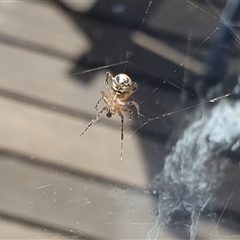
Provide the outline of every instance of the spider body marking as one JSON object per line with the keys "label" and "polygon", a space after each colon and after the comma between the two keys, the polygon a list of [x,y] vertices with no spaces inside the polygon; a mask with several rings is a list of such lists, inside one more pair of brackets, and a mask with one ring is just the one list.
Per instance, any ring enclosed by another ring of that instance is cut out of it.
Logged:
{"label": "spider body marking", "polygon": [[[127,108],[126,106],[133,105],[136,109],[139,117],[140,112],[139,109],[139,105],[134,101],[125,101],[135,92],[137,88],[137,84],[131,80],[131,79],[128,75],[121,73],[113,77],[108,71],[106,74],[105,85],[108,91],[108,94],[102,91],[100,93],[101,96],[95,106],[97,113],[96,117],[91,121],[89,123],[85,130],[81,133],[79,137],[80,137],[96,122],[105,114],[107,118],[110,118],[117,113],[121,119],[121,154],[120,158],[122,163],[123,147],[123,141],[124,137],[123,130],[123,126],[132,123],[133,111]],[[98,106],[102,100],[105,102],[106,106],[100,111],[98,110]],[[126,112],[129,113],[129,120],[126,122],[124,122],[124,116],[122,112]],[[109,84],[109,77],[112,80]]]}

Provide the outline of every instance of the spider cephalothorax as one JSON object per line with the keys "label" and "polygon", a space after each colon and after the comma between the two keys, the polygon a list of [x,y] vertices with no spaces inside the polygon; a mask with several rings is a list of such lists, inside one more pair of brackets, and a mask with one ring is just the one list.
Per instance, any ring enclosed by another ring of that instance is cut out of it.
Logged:
{"label": "spider cephalothorax", "polygon": [[[105,114],[109,118],[110,118],[117,113],[120,116],[121,120],[121,162],[122,160],[123,138],[123,126],[131,123],[133,115],[133,111],[125,107],[127,105],[134,105],[137,110],[138,116],[140,113],[138,104],[134,101],[130,101],[124,102],[135,92],[137,88],[137,84],[131,80],[131,78],[125,74],[121,73],[113,77],[108,71],[106,74],[105,84],[109,94],[102,91],[100,92],[101,96],[99,100],[95,106],[95,108],[98,112],[95,118],[89,123],[87,127],[80,135],[80,137],[97,121]],[[100,112],[98,109],[98,105],[102,99],[106,104]],[[122,112],[129,112],[129,120],[124,124],[124,117]],[[111,82],[109,85],[109,78],[111,78]]]}

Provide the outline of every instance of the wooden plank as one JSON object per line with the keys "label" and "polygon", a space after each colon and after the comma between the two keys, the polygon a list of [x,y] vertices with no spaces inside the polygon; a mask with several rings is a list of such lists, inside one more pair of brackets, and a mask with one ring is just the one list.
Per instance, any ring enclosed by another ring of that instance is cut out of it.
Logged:
{"label": "wooden plank", "polygon": [[[155,218],[155,214],[152,210],[153,199],[147,194],[137,194],[133,191],[120,189],[111,185],[101,184],[91,179],[87,180],[80,177],[73,176],[58,169],[51,169],[26,163],[17,159],[1,156],[0,161],[1,166],[0,171],[0,187],[1,191],[0,204],[0,212],[6,212],[17,218],[25,218],[31,220],[35,223],[39,222],[39,225],[45,225],[52,229],[61,229],[78,237],[82,234],[97,239],[105,238],[114,239],[143,239],[149,230],[154,224]],[[34,233],[35,237],[40,237],[42,233],[37,231],[26,231],[26,235]],[[46,228],[46,232],[50,231]]]}
{"label": "wooden plank", "polygon": [[78,54],[82,53],[90,47],[86,37],[81,33],[79,29],[76,32],[75,26],[65,14],[51,4],[37,4],[30,1],[6,1],[1,3],[1,23],[0,34],[8,35],[24,41],[30,42],[58,50],[64,53],[65,52],[67,56],[72,56],[72,58]]}
{"label": "wooden plank", "polygon": [[72,1],[65,0],[61,1],[63,2],[73,9],[77,11],[87,11],[91,9],[97,1],[98,0],[84,1]]}
{"label": "wooden plank", "polygon": [[59,233],[53,233],[43,229],[35,228],[30,225],[30,226],[25,225],[21,225],[14,222],[0,220],[0,235],[1,239],[49,239],[70,239],[70,237],[68,236],[63,236]]}

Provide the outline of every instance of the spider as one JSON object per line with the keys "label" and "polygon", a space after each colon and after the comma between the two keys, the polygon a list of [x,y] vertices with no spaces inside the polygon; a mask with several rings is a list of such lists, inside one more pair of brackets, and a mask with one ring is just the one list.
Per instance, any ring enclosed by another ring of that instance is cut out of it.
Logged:
{"label": "spider", "polygon": [[[133,111],[124,106],[130,105],[134,105],[136,109],[139,117],[140,112],[139,109],[139,105],[134,101],[127,101],[136,90],[137,88],[137,84],[131,80],[131,79],[128,75],[121,73],[114,77],[107,71],[105,81],[105,85],[107,89],[109,94],[102,91],[100,92],[101,96],[95,106],[97,113],[96,117],[92,120],[89,123],[85,130],[81,133],[79,137],[80,137],[96,122],[105,114],[107,118],[110,118],[117,113],[121,119],[121,140],[120,144],[121,150],[120,159],[122,164],[123,152],[123,138],[124,140],[123,126],[131,123],[133,116]],[[101,111],[98,110],[98,106],[102,99],[105,102],[107,106],[103,107]],[[122,112],[126,112],[129,113],[129,118],[127,122],[124,122],[124,116]],[[109,84],[109,77],[112,80]]]}

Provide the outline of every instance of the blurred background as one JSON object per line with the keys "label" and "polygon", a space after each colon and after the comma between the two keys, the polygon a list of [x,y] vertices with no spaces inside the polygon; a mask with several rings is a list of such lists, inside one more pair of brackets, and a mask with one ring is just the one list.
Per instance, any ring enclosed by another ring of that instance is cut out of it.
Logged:
{"label": "blurred background", "polygon": [[[177,1],[102,1],[89,1],[47,0],[43,1],[0,1],[0,199],[0,238],[5,239],[197,239],[240,239],[239,224],[240,220],[239,195],[239,109],[238,105],[239,89],[239,45],[240,41],[239,24],[240,1],[181,0]],[[124,128],[123,162],[120,161],[120,120],[118,115],[110,119],[104,117],[88,130],[84,136],[79,136],[96,114],[94,107],[100,96],[100,91],[106,91],[104,82],[107,70],[114,76],[119,73],[127,73],[139,86],[132,99],[140,104],[141,117],[134,113],[134,122]],[[195,132],[197,136],[185,142],[188,127],[200,119],[211,119],[216,112],[220,125],[209,127],[207,120]],[[167,210],[165,221],[161,220],[161,201],[165,201],[171,210]],[[194,197],[203,194],[190,189],[197,181],[206,199]],[[177,157],[183,162],[173,161],[180,138],[183,145]],[[205,162],[198,161],[198,156],[204,147],[206,154]],[[225,105],[215,110],[222,100],[227,102],[229,111],[225,114]],[[167,193],[168,183],[179,191]],[[196,180],[201,172],[206,173],[202,181]],[[194,160],[198,165],[197,170],[191,171]],[[165,162],[166,158],[171,166],[167,171]],[[214,185],[210,183],[206,175],[215,180]],[[177,197],[179,206],[171,205]],[[184,198],[187,194],[191,195],[191,201]],[[178,170],[176,176],[172,170],[175,166]],[[208,165],[214,157],[216,164]],[[188,184],[183,179],[189,175]],[[183,187],[178,187],[180,181]]]}

